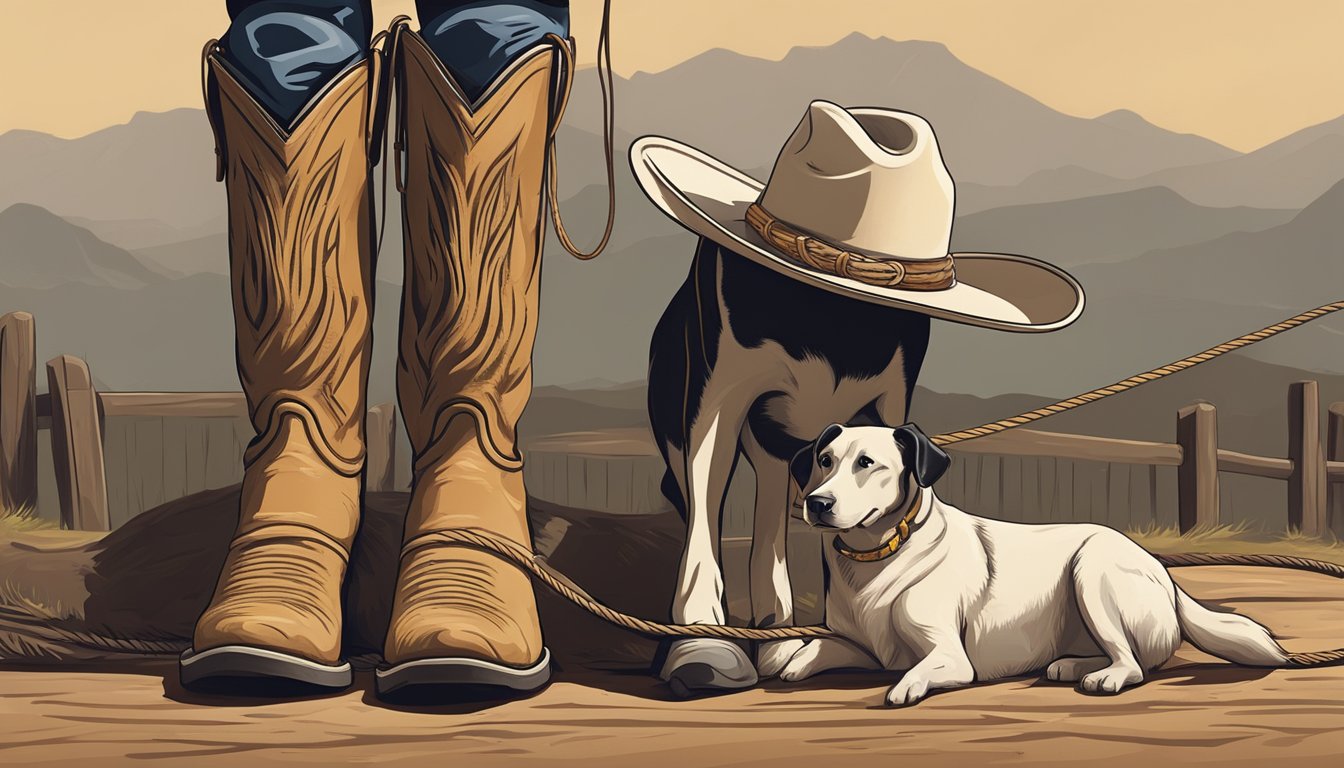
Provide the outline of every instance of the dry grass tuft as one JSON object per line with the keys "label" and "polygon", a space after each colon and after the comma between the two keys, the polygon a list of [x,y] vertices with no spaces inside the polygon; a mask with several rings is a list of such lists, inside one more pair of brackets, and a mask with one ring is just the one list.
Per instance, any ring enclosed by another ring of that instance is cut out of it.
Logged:
{"label": "dry grass tuft", "polygon": [[37,516],[36,509],[25,508],[17,510],[0,510],[0,535],[10,533],[48,529],[55,529],[56,525]]}
{"label": "dry grass tuft", "polygon": [[1320,560],[1344,565],[1344,545],[1332,534],[1322,537],[1305,536],[1299,531],[1271,534],[1240,524],[1208,527],[1199,527],[1182,536],[1177,528],[1152,526],[1127,532],[1130,537],[1149,551],[1160,554],[1189,553],[1269,554],[1289,555]]}
{"label": "dry grass tuft", "polygon": [[27,594],[21,586],[10,581],[0,581],[0,606],[17,609],[27,616],[38,620],[53,621],[70,618],[72,612],[66,609],[58,599],[53,605],[47,605]]}

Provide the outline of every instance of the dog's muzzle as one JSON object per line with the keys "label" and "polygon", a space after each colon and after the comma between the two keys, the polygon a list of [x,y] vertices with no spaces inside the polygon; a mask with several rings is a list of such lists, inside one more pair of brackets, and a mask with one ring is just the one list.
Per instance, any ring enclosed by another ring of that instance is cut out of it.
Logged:
{"label": "dog's muzzle", "polygon": [[805,521],[814,526],[827,527],[833,527],[823,520],[823,516],[828,515],[834,507],[835,499],[826,495],[812,494],[805,499]]}

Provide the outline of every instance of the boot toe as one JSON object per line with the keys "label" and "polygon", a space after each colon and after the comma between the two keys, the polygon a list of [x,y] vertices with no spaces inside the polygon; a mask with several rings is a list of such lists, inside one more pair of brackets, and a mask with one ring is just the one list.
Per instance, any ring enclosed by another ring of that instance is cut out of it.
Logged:
{"label": "boot toe", "polygon": [[337,663],[340,648],[331,646],[329,631],[322,632],[328,642],[319,642],[313,631],[314,618],[311,614],[272,605],[264,606],[233,607],[224,605],[203,615],[198,623],[193,641],[193,649],[199,652],[225,646],[245,646],[276,651],[329,665]]}
{"label": "boot toe", "polygon": [[432,658],[466,658],[498,663],[517,668],[533,666],[544,652],[539,636],[534,637],[508,616],[499,613],[440,608],[436,610],[407,611],[398,616],[390,630],[384,656],[392,664]]}
{"label": "boot toe", "polygon": [[383,655],[390,664],[433,658],[471,658],[521,669],[536,664],[544,651],[534,595],[527,575],[490,554],[459,547],[430,545],[410,552],[404,559]]}

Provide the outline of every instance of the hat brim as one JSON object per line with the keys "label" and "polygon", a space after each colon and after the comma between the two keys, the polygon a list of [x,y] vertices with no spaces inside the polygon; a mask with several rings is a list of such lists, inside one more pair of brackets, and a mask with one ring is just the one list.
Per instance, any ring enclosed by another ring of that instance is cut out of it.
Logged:
{"label": "hat brim", "polygon": [[1048,263],[1020,255],[980,253],[955,253],[956,284],[937,291],[914,291],[871,285],[817,270],[772,249],[746,221],[746,208],[759,199],[765,185],[711,156],[685,144],[664,137],[646,136],[631,144],[630,157],[635,177],[645,193],[663,212],[689,230],[758,263],[816,287],[864,301],[916,311],[937,318],[999,330],[1022,332],[1048,332],[1068,326],[1080,316],[1084,302],[1083,289],[1071,275]]}

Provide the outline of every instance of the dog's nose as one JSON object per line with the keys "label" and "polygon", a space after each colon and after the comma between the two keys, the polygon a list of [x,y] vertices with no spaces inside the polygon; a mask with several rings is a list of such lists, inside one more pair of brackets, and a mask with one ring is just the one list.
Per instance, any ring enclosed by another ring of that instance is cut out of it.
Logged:
{"label": "dog's nose", "polygon": [[824,515],[830,511],[834,504],[834,499],[829,497],[817,495],[811,495],[806,498],[806,503],[807,509],[814,523],[820,522],[820,516]]}

